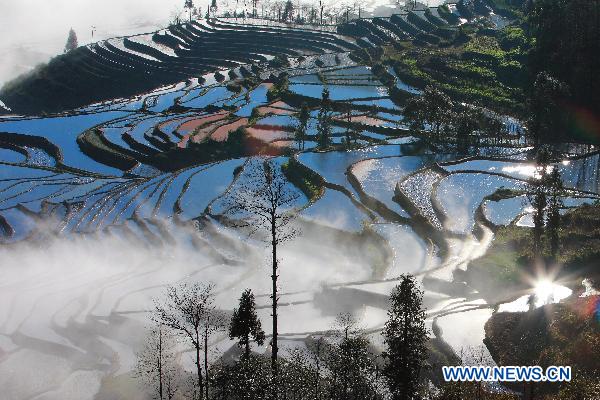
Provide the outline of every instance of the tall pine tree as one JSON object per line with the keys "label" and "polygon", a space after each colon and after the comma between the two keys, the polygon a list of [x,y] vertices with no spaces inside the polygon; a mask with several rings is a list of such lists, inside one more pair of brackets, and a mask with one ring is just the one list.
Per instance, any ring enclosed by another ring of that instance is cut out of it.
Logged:
{"label": "tall pine tree", "polygon": [[251,290],[248,289],[243,292],[239,302],[239,307],[233,311],[233,316],[229,328],[229,335],[231,339],[238,338],[239,346],[244,348],[244,353],[246,360],[250,355],[250,342],[252,337],[259,345],[264,344],[265,334],[261,327],[261,323],[256,313],[254,296]]}
{"label": "tall pine tree", "polygon": [[77,36],[74,30],[71,28],[69,32],[68,38],[65,47],[64,52],[66,53],[77,48],[78,46],[78,41]]}
{"label": "tall pine tree", "polygon": [[384,355],[386,362],[383,372],[386,378],[391,395],[394,400],[411,400],[416,398],[419,387],[421,371],[424,367],[427,356],[426,344],[428,333],[425,324],[425,311],[422,306],[423,293],[418,287],[415,278],[410,275],[403,275],[401,283],[393,290],[390,300],[390,308],[388,312],[388,320],[385,325],[383,332],[384,339],[387,349]]}

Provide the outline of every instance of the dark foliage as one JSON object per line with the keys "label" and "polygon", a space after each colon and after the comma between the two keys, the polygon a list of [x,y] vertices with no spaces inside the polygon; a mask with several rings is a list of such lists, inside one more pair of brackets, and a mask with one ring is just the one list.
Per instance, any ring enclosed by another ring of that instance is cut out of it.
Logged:
{"label": "dark foliage", "polygon": [[420,381],[427,357],[427,350],[425,345],[428,333],[425,327],[425,312],[422,305],[423,292],[418,288],[415,278],[409,275],[404,275],[400,284],[393,290],[390,300],[390,308],[388,312],[388,320],[383,331],[383,335],[387,350],[384,354],[386,364],[383,371],[388,383],[393,399],[398,400],[406,400],[415,399],[419,390]]}
{"label": "dark foliage", "polygon": [[546,71],[560,82],[565,82],[571,90],[571,97],[568,102],[560,102],[560,98],[550,97],[550,101],[557,102],[562,114],[572,120],[573,124],[562,124],[568,136],[580,140],[598,140],[598,125],[588,124],[583,126],[577,123],[586,116],[592,120],[600,115],[600,39],[600,0],[538,0],[531,3],[528,21],[533,35],[536,39],[531,61],[533,76],[541,72]]}
{"label": "dark foliage", "polygon": [[229,337],[232,339],[237,338],[239,346],[244,348],[245,356],[247,359],[250,355],[250,342],[252,338],[259,345],[264,344],[265,334],[261,327],[261,323],[256,313],[254,295],[249,288],[243,292],[239,302],[239,307],[233,311],[233,315],[229,327]]}

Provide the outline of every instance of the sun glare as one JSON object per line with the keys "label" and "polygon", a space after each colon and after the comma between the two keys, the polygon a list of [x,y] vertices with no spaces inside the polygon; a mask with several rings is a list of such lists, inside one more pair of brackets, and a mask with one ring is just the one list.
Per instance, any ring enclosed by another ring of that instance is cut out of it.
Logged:
{"label": "sun glare", "polygon": [[537,281],[534,287],[534,292],[536,299],[536,306],[538,307],[543,305],[550,304],[561,301],[563,299],[571,295],[572,290],[564,286],[558,284],[549,279],[545,278]]}

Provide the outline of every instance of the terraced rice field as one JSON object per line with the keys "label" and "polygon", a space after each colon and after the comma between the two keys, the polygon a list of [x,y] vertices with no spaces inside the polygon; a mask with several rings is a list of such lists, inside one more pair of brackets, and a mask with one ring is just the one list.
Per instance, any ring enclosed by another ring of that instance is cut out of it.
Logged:
{"label": "terraced rice field", "polygon": [[[481,153],[502,153],[502,158],[471,159],[456,153],[438,154],[419,138],[408,136],[402,122],[402,107],[389,99],[389,88],[377,80],[368,66],[356,64],[347,54],[351,50],[395,37],[421,35],[424,25],[408,15],[355,22],[362,35],[258,24],[221,19],[195,21],[149,35],[106,41],[80,50],[89,64],[77,63],[84,78],[98,67],[129,71],[118,79],[150,74],[148,85],[162,85],[143,94],[89,105],[80,104],[68,113],[39,117],[8,117],[0,120],[0,265],[0,329],[0,385],[11,399],[78,392],[79,398],[92,398],[108,380],[132,369],[134,356],[151,302],[166,286],[188,280],[213,281],[217,284],[219,307],[231,311],[241,291],[250,286],[257,294],[261,319],[269,319],[269,278],[265,268],[266,250],[262,241],[222,221],[228,200],[252,170],[271,157],[278,167],[294,160],[321,179],[320,193],[309,199],[292,180],[286,186],[297,194],[299,237],[282,248],[280,332],[285,353],[310,333],[328,331],[338,311],[358,312],[370,331],[379,332],[384,322],[388,294],[402,273],[413,273],[423,280],[429,325],[441,327],[439,334],[458,354],[463,346],[481,346],[483,324],[494,308],[469,287],[457,295],[451,288],[454,272],[485,252],[494,236],[484,222],[510,224],[527,211],[524,196],[492,202],[485,198],[501,187],[517,189],[534,174],[532,167],[522,160],[525,149],[481,149]],[[351,104],[352,121],[361,128],[357,143],[347,144],[343,113],[333,112],[332,146],[323,150],[315,146],[318,106],[312,105],[306,145],[300,151],[294,137],[301,100],[318,99],[326,86],[335,104]],[[593,155],[560,163],[570,195],[565,201],[571,205],[598,199],[598,155]],[[268,92],[283,73],[291,77],[285,98],[269,100]],[[31,374],[30,367],[53,372],[18,392],[15,384]],[[233,343],[223,334],[211,346],[226,351]],[[451,327],[469,321],[473,334],[460,335]],[[422,92],[397,80],[393,85],[415,96]],[[274,56],[286,59],[285,66],[269,65]],[[285,36],[285,40],[273,37],[273,31]]]}

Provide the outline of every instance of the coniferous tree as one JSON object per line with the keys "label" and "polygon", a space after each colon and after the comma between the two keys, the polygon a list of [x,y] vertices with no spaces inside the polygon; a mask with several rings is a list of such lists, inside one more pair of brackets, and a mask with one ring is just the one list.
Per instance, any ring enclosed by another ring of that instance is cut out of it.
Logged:
{"label": "coniferous tree", "polygon": [[254,295],[250,289],[246,289],[242,294],[239,301],[239,307],[234,309],[229,328],[229,337],[232,339],[237,338],[239,346],[244,348],[244,355],[247,359],[250,355],[250,342],[252,338],[259,345],[264,344],[265,334],[261,327],[261,323],[256,313]]}
{"label": "coniferous tree", "polygon": [[321,103],[317,119],[317,140],[319,148],[325,148],[330,145],[331,127],[331,117],[330,113],[331,105],[329,95],[329,91],[327,88],[323,88]]}
{"label": "coniferous tree", "polygon": [[355,134],[357,133],[353,123],[352,125],[352,109],[351,105],[347,105],[343,107],[343,111],[345,114],[345,118],[348,125],[347,124],[345,135],[345,142],[346,146],[349,146],[354,137],[354,141],[356,141]]}
{"label": "coniferous tree", "polygon": [[411,400],[416,398],[419,387],[421,372],[424,367],[427,356],[426,342],[428,334],[425,325],[425,311],[422,306],[422,299],[423,293],[418,287],[415,278],[410,275],[403,275],[400,284],[393,290],[390,300],[390,308],[388,312],[388,319],[382,332],[387,349],[384,355],[386,362],[383,372],[386,378],[391,395],[394,400]]}
{"label": "coniferous tree", "polygon": [[65,47],[64,52],[66,53],[75,49],[78,47],[78,41],[77,36],[74,30],[71,28],[69,32],[68,38]]}
{"label": "coniferous tree", "polygon": [[304,149],[306,135],[308,124],[310,117],[310,110],[305,102],[303,102],[301,108],[300,112],[298,116],[298,125],[295,132],[295,138],[298,144],[298,150]]}
{"label": "coniferous tree", "polygon": [[287,22],[288,21],[292,21],[293,19],[294,6],[291,0],[287,0],[283,12],[282,19]]}

